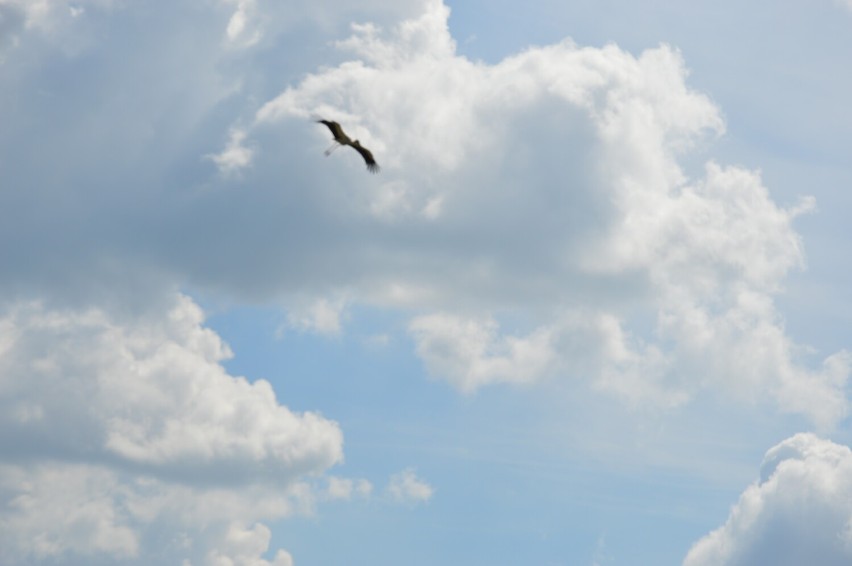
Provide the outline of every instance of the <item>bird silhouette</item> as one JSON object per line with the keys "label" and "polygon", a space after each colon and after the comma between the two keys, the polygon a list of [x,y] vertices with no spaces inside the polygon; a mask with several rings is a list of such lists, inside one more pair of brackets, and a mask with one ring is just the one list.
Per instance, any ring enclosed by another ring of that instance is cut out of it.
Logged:
{"label": "bird silhouette", "polygon": [[365,162],[368,170],[372,173],[377,173],[380,169],[371,152],[360,144],[359,140],[352,140],[347,136],[338,122],[320,119],[315,122],[321,123],[327,126],[331,132],[334,138],[335,144],[324,152],[326,156],[330,155],[334,150],[343,145],[347,145],[353,148],[361,155]]}

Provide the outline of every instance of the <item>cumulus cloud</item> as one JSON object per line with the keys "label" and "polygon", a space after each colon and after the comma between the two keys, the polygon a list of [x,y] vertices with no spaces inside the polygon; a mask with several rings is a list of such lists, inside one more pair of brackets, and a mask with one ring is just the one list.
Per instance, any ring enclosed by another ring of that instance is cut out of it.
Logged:
{"label": "cumulus cloud", "polygon": [[[584,356],[593,383],[630,399],[678,405],[708,386],[755,403],[766,390],[782,410],[806,414],[824,428],[838,422],[849,409],[844,392],[851,361],[846,351],[827,357],[822,367],[808,368],[799,361],[800,348],[787,337],[773,300],[789,271],[805,264],[801,241],[793,228],[794,219],[814,206],[810,197],[787,209],[775,204],[757,172],[712,163],[690,175],[680,164],[681,156],[725,129],[719,111],[708,98],[688,88],[683,60],[676,51],[664,45],[635,57],[611,45],[601,49],[580,48],[569,42],[531,49],[491,66],[458,56],[446,26],[447,7],[432,1],[426,13],[387,32],[372,25],[353,26],[354,36],[338,45],[357,54],[358,59],[316,73],[264,105],[257,113],[257,128],[319,113],[342,121],[381,155],[389,181],[363,189],[362,214],[373,214],[396,235],[408,233],[408,251],[421,256],[419,265],[397,263],[390,248],[384,278],[367,295],[370,300],[440,311],[416,317],[409,328],[428,368],[466,392],[493,382],[529,382],[560,368],[577,367],[553,345],[588,340],[588,326],[608,325],[590,350],[608,357]],[[534,309],[547,304],[556,314],[523,337],[499,334],[493,311],[518,305]],[[640,320],[654,318],[654,335],[633,331]],[[455,315],[447,308],[480,306],[474,317]],[[591,323],[578,334],[576,319],[587,315]],[[441,246],[441,238],[457,243],[453,249]],[[407,171],[429,171],[416,179]]]}
{"label": "cumulus cloud", "polygon": [[[229,564],[267,564],[258,560],[267,552],[269,543],[268,528],[260,522],[312,511],[313,499],[308,487],[298,484],[272,489],[260,485],[223,488],[193,487],[125,473],[117,468],[68,462],[47,461],[40,463],[4,464],[0,469],[0,493],[4,498],[0,510],[0,559],[4,565],[41,564],[122,564],[181,563],[204,564],[212,558],[234,560]],[[234,535],[246,529],[253,531],[251,542]],[[278,552],[284,560],[287,552]]]}
{"label": "cumulus cloud", "polygon": [[790,566],[805,564],[842,565],[852,563],[852,452],[849,448],[803,432],[785,440],[767,452],[761,467],[760,478],[743,493],[723,526],[709,534],[694,545],[684,561],[684,566],[739,566],[768,564]]}
{"label": "cumulus cloud", "polygon": [[[239,0],[193,26],[191,42],[167,25],[151,54],[161,65],[120,56],[99,65],[100,82],[62,90],[62,98],[18,97],[0,104],[32,116],[55,115],[57,119],[29,123],[5,109],[0,142],[9,156],[4,176],[16,189],[0,195],[2,250],[10,265],[0,276],[0,288],[10,294],[80,295],[89,302],[122,291],[141,303],[175,283],[253,301],[309,299],[291,314],[290,325],[309,331],[339,333],[342,309],[322,298],[346,294],[348,301],[413,311],[410,329],[428,369],[466,391],[495,382],[529,382],[554,373],[580,373],[594,385],[630,399],[670,405],[686,401],[705,388],[719,388],[751,403],[767,391],[782,410],[803,413],[827,428],[847,414],[848,353],[839,352],[810,367],[786,333],[774,300],[789,272],[804,265],[804,252],[792,223],[811,201],[784,208],[775,203],[757,173],[710,162],[704,170],[687,168],[725,128],[720,111],[708,97],[688,87],[686,65],[677,50],[665,45],[634,55],[616,47],[584,48],[569,41],[531,48],[491,65],[460,56],[447,26],[448,8],[437,0],[424,2],[421,14],[393,26],[359,24],[336,46],[348,60],[304,75],[279,92],[247,71],[260,46],[247,46],[236,55],[221,39],[252,37],[254,25],[277,26],[270,3]],[[323,158],[329,132],[309,119],[316,114],[341,121],[348,132],[371,148],[384,169],[380,177],[365,175],[359,155],[350,151]],[[523,314],[529,331],[501,333],[504,312]],[[582,364],[567,358],[560,349],[595,337]],[[8,92],[31,92],[30,74],[10,74]],[[149,78],[158,88],[127,92],[128,76]],[[98,93],[121,104],[79,112]],[[85,57],[64,61],[72,76],[96,63]],[[440,329],[456,333],[462,341],[448,348],[441,342]],[[36,147],[54,174],[32,164]],[[214,165],[240,175],[219,175]]]}
{"label": "cumulus cloud", "polygon": [[108,470],[81,466],[41,466],[35,469],[5,465],[0,468],[0,489],[5,497],[0,513],[3,547],[0,553],[4,563],[24,563],[51,558],[59,558],[69,553],[81,555],[105,555],[117,558],[128,558],[138,555],[140,544],[138,533],[126,523],[122,514],[125,510],[122,504],[116,504],[120,494],[114,474]]}
{"label": "cumulus cloud", "polygon": [[[527,383],[552,375],[569,374],[632,401],[673,406],[711,387],[750,403],[770,397],[782,410],[805,414],[827,429],[849,411],[844,389],[851,361],[847,352],[826,353],[822,364],[806,365],[802,346],[789,339],[774,301],[789,271],[804,266],[804,248],[792,224],[814,204],[807,198],[787,209],[774,202],[758,173],[709,161],[705,168],[687,168],[725,128],[719,109],[706,96],[688,87],[686,65],[677,50],[665,45],[634,55],[613,45],[588,49],[567,41],[527,50],[490,65],[460,56],[447,26],[448,8],[437,0],[424,3],[422,13],[395,25],[359,24],[336,46],[348,60],[301,76],[277,94],[232,61],[252,61],[253,46],[235,54],[220,45],[229,16],[235,38],[251,31],[233,22],[275,9],[257,0],[225,3],[225,13],[193,27],[195,42],[171,40],[170,28],[163,28],[163,59],[176,62],[153,69],[123,57],[107,78],[140,67],[160,85],[156,93],[132,93],[133,116],[122,129],[111,128],[113,109],[33,126],[10,114],[0,135],[9,151],[6,179],[21,189],[0,195],[7,222],[0,224],[9,267],[0,276],[0,288],[14,294],[43,293],[95,301],[119,292],[121,301],[145,301],[177,284],[257,302],[274,300],[291,306],[287,327],[333,335],[340,332],[345,305],[363,303],[413,312],[409,329],[429,371],[467,392],[494,382]],[[310,120],[316,114],[341,121],[348,133],[371,148],[384,169],[380,176],[365,175],[361,158],[351,150],[323,158],[329,132]],[[58,173],[48,176],[19,153],[47,138],[60,141],[38,147]],[[0,105],[45,115],[38,97]],[[65,94],[70,109],[95,95],[83,88]],[[105,79],[96,92],[122,93],[121,80]],[[523,333],[503,323],[518,312],[525,322]],[[583,356],[568,357],[578,343],[587,345]],[[53,207],[64,198],[87,206]],[[198,169],[205,162],[233,175]],[[460,338],[448,345],[444,332]]]}
{"label": "cumulus cloud", "polygon": [[35,304],[13,307],[2,322],[5,346],[0,363],[2,378],[3,429],[2,440],[7,451],[19,453],[65,449],[78,456],[97,456],[163,474],[209,475],[211,480],[237,480],[241,474],[266,475],[285,481],[305,472],[325,468],[342,459],[342,436],[337,424],[313,413],[295,414],[279,403],[268,381],[249,382],[245,378],[229,376],[219,363],[231,353],[214,332],[203,327],[203,312],[188,298],[182,297],[164,320],[147,320],[129,327],[115,321],[106,312],[94,309],[81,312],[48,311]]}
{"label": "cumulus cloud", "polygon": [[[322,472],[342,460],[342,435],[337,424],[314,413],[295,413],[279,403],[269,383],[229,375],[220,364],[231,352],[216,334],[203,326],[203,312],[183,295],[163,314],[119,315],[100,309],[50,309],[38,303],[14,304],[0,318],[0,447],[6,456],[0,474],[3,563],[14,564],[73,556],[88,556],[97,563],[104,557],[150,563],[155,546],[150,543],[166,525],[186,534],[185,544],[170,540],[169,557],[211,553],[219,562],[234,552],[236,563],[245,563],[249,552],[265,552],[269,538],[266,526],[254,525],[249,536],[228,523],[237,520],[247,524],[311,510],[313,494],[301,477]],[[286,564],[286,553],[272,563]]]}
{"label": "cumulus cloud", "polygon": [[270,530],[264,525],[256,523],[253,527],[247,528],[237,525],[230,525],[222,544],[223,549],[215,549],[209,554],[207,562],[210,566],[293,566],[294,562],[292,557],[287,551],[281,550],[277,551],[272,561],[257,558],[264,553],[268,547],[271,534]]}
{"label": "cumulus cloud", "polygon": [[433,487],[418,477],[413,469],[409,468],[392,475],[386,488],[386,492],[393,501],[400,503],[420,503],[429,501],[432,497],[435,491]]}
{"label": "cumulus cloud", "polygon": [[[330,36],[356,12],[332,0],[291,5],[269,0],[226,0],[207,11],[181,0],[160,11],[140,3],[0,0],[0,162],[5,190],[0,191],[0,292],[4,299],[0,330],[0,447],[10,459],[0,473],[4,564],[75,554],[92,560],[161,562],[152,549],[196,562],[251,562],[270,539],[263,521],[308,509],[317,493],[300,478],[323,472],[342,458],[338,425],[316,413],[295,413],[280,403],[268,383],[231,376],[220,365],[229,352],[188,297],[161,311],[176,287],[247,302],[291,305],[287,327],[332,335],[340,332],[348,305],[363,303],[410,313],[409,332],[429,372],[465,392],[495,383],[531,383],[546,377],[573,377],[637,404],[676,406],[711,388],[750,402],[771,401],[828,429],[846,415],[850,355],[844,350],[807,364],[773,303],[790,271],[804,266],[804,249],[792,223],[814,204],[808,199],[786,208],[775,203],[758,173],[717,163],[691,169],[725,128],[719,108],[689,85],[686,64],[677,49],[664,45],[634,55],[614,45],[594,49],[566,41],[528,49],[492,64],[459,56],[447,23],[450,10],[440,1],[358,2],[357,15],[378,16],[328,48]],[[372,150],[384,169],[380,176],[365,175],[359,155],[350,151],[323,158],[329,132],[309,120],[316,113],[336,120]],[[387,493],[401,500],[429,500],[433,489],[408,469],[392,478]],[[318,497],[342,500],[369,492],[369,483],[334,478]],[[270,46],[283,50],[298,40],[300,56],[269,61]]]}

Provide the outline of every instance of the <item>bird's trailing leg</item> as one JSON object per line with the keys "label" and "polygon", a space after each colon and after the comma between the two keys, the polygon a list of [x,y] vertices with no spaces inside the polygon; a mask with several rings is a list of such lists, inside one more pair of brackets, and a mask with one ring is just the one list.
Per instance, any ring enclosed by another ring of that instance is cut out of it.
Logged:
{"label": "bird's trailing leg", "polygon": [[327,156],[331,155],[332,152],[341,146],[342,145],[336,142],[334,144],[326,150],[325,150],[324,154]]}

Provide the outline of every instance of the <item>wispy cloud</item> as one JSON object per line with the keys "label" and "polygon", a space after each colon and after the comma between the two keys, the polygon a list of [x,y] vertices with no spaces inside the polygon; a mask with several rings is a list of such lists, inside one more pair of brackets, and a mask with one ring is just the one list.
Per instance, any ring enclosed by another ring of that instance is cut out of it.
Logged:
{"label": "wispy cloud", "polygon": [[342,478],[334,476],[329,476],[327,488],[325,494],[328,499],[333,500],[349,500],[355,497],[368,497],[372,494],[373,486],[368,480],[362,479],[358,479]]}
{"label": "wispy cloud", "polygon": [[345,316],[346,301],[340,298],[334,299],[319,298],[304,305],[291,307],[287,315],[287,324],[278,330],[280,337],[288,328],[303,332],[308,332],[328,336],[337,336],[341,334],[343,327],[343,320]]}
{"label": "wispy cloud", "polygon": [[386,492],[391,499],[396,502],[409,504],[422,503],[429,501],[434,495],[435,489],[425,481],[418,477],[412,468],[408,468],[398,473],[392,475],[386,488]]}
{"label": "wispy cloud", "polygon": [[250,165],[252,159],[253,151],[242,144],[246,138],[246,132],[239,129],[232,129],[229,135],[229,139],[225,148],[221,153],[208,155],[207,157],[212,160],[223,174],[230,174]]}

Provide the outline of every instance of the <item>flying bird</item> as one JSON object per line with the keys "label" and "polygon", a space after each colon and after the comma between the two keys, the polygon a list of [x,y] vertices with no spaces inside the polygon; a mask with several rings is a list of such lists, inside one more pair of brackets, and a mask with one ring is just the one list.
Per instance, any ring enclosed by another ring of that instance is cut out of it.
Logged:
{"label": "flying bird", "polygon": [[335,143],[332,147],[325,151],[326,156],[330,155],[337,148],[344,145],[348,145],[355,149],[364,159],[368,170],[372,173],[377,173],[380,169],[371,152],[360,144],[359,140],[352,140],[346,135],[338,122],[320,119],[316,122],[326,125],[332,133]]}

